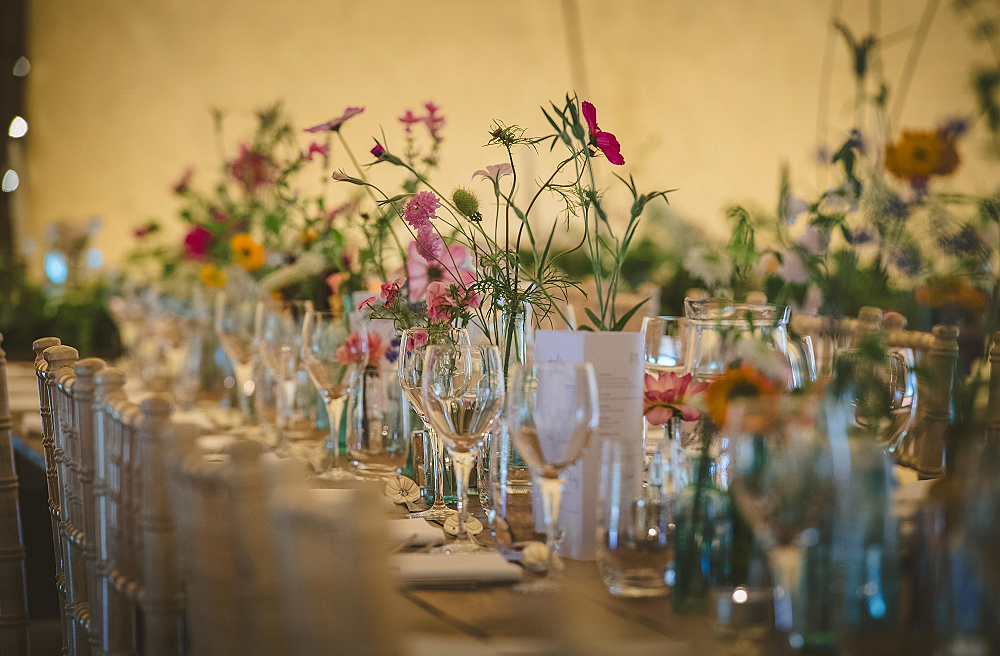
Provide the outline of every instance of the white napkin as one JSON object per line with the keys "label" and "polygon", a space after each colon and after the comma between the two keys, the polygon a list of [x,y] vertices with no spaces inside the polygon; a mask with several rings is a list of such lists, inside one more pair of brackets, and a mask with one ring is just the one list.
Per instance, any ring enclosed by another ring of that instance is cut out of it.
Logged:
{"label": "white napkin", "polygon": [[196,438],[197,445],[203,450],[210,453],[220,453],[230,444],[236,441],[235,436],[225,435],[204,435]]}
{"label": "white napkin", "polygon": [[441,527],[432,524],[421,518],[393,519],[388,522],[390,536],[395,544],[401,544],[416,546],[421,546],[433,544],[439,544],[444,542],[444,533]]}
{"label": "white napkin", "polygon": [[[318,504],[331,503],[343,503],[349,499],[353,491],[350,489],[326,488],[314,488],[309,490],[310,498]],[[386,513],[398,518],[399,513],[394,503],[386,497],[378,495],[376,491],[372,490],[372,494],[378,496],[377,506]],[[426,523],[423,519],[418,521]]]}
{"label": "white napkin", "polygon": [[498,552],[485,552],[468,554],[436,555],[417,553],[395,555],[390,561],[390,568],[405,586],[460,586],[465,584],[486,583],[509,583],[521,581],[522,571],[520,567],[507,561]]}

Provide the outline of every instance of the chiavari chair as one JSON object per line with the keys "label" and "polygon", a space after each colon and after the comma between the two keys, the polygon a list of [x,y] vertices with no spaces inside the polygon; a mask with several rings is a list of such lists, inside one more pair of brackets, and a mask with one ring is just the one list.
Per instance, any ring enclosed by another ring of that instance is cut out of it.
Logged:
{"label": "chiavari chair", "polygon": [[11,437],[12,421],[8,400],[6,355],[2,347],[3,337],[0,333],[0,656],[21,656],[28,653],[29,645],[26,571],[24,541],[20,515],[18,478],[16,472]]}
{"label": "chiavari chair", "polygon": [[57,580],[62,602],[65,653],[74,656],[94,654],[122,654],[177,655],[183,648],[183,604],[177,567],[168,492],[164,482],[172,405],[169,396],[154,393],[137,406],[128,402],[123,393],[124,377],[119,371],[105,368],[103,361],[93,358],[78,360],[77,351],[49,337],[35,342],[42,419],[48,478],[57,559]]}
{"label": "chiavari chair", "polygon": [[261,446],[253,442],[237,441],[226,447],[222,453],[210,453],[199,446],[197,439],[190,433],[179,440],[176,459],[171,468],[171,485],[180,540],[191,652],[196,655],[232,654],[259,655],[286,653],[278,603],[276,573],[271,542],[268,534],[263,473],[260,462]]}
{"label": "chiavari chair", "polygon": [[[393,621],[397,611],[392,605],[387,546],[373,498],[362,490],[354,490],[349,498],[335,501],[317,496],[315,491],[290,484],[286,477],[279,492],[271,495],[271,532],[275,539],[282,609],[289,636],[287,653],[291,656],[310,656],[321,653],[367,656],[399,653]],[[336,623],[328,621],[332,617],[338,618]]]}

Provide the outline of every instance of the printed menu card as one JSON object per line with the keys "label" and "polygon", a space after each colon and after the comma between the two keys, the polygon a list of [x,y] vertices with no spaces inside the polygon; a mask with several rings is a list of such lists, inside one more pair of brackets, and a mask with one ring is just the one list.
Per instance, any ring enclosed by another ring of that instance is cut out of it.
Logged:
{"label": "printed menu card", "polygon": [[[643,355],[644,349],[643,334],[636,332],[601,332],[536,330],[534,356],[536,362],[590,362],[594,369],[598,389],[600,418],[599,425],[581,461],[569,469],[558,520],[565,534],[559,550],[561,556],[579,559],[593,559],[595,555],[595,538],[602,445],[603,440],[614,440],[623,444],[623,454],[636,465],[630,473],[637,485],[641,484],[642,453]],[[540,491],[533,490],[537,531],[545,531],[541,518]],[[574,409],[568,408],[564,412],[571,413]]]}

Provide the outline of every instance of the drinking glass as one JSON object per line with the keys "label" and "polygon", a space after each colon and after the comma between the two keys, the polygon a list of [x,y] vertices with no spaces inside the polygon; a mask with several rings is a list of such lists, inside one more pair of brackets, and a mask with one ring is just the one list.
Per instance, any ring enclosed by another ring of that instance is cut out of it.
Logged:
{"label": "drinking glass", "polygon": [[368,366],[368,334],[366,322],[358,316],[353,316],[349,319],[341,314],[310,309],[303,320],[301,355],[302,365],[313,384],[317,389],[326,409],[329,425],[329,434],[326,449],[329,459],[328,469],[321,476],[334,480],[356,480],[357,476],[341,466],[339,444],[339,427],[345,400],[353,387],[357,384],[362,366]]}
{"label": "drinking glass", "polygon": [[151,312],[151,331],[157,343],[156,367],[151,367],[150,376],[144,380],[150,390],[170,391],[179,406],[186,409],[193,405],[198,387],[199,358],[201,354],[201,336],[198,330],[198,304],[200,300],[200,289],[193,287],[184,294],[160,294],[156,296]]}
{"label": "drinking glass", "polygon": [[444,499],[444,481],[445,459],[443,443],[431,425],[424,407],[421,391],[427,345],[470,345],[470,338],[467,329],[450,329],[442,331],[429,330],[423,327],[414,327],[404,331],[401,337],[398,363],[399,381],[403,392],[425,425],[425,439],[429,442],[432,452],[435,481],[433,504],[429,509],[411,514],[410,517],[422,517],[434,521],[444,521],[452,512],[446,505]]}
{"label": "drinking glass", "polygon": [[253,377],[258,302],[256,288],[249,280],[241,281],[234,275],[231,281],[216,297],[214,323],[217,336],[224,352],[232,364],[240,408],[248,424],[254,420],[254,409],[251,398],[254,394],[255,388]]}
{"label": "drinking glass", "polygon": [[298,387],[298,374],[302,348],[302,338],[305,315],[312,307],[312,301],[262,301],[259,348],[265,368],[275,380],[275,398],[277,402],[276,427],[278,431],[278,453],[289,453],[293,428],[293,415]]}
{"label": "drinking glass", "polygon": [[409,406],[402,392],[395,362],[399,358],[396,349],[388,350],[395,339],[395,331],[390,328],[383,333],[378,330],[378,325],[391,326],[391,322],[383,320],[370,323],[374,330],[368,331],[368,360],[360,369],[357,383],[352,388],[348,400],[346,428],[346,444],[351,463],[360,478],[372,480],[383,480],[400,474],[406,463],[410,445],[409,424]]}
{"label": "drinking glass", "polygon": [[842,365],[841,373],[848,373],[851,380],[855,381],[856,398],[854,404],[855,414],[853,431],[865,434],[876,434],[890,453],[896,453],[915,420],[917,382],[912,352],[908,349],[885,349],[884,356],[874,361],[866,348],[838,349],[835,357]]}
{"label": "drinking glass", "polygon": [[[752,421],[743,421],[752,412],[748,406],[733,404],[727,421],[732,478],[729,489],[738,509],[766,550],[774,579],[775,625],[786,634],[789,646],[796,650],[808,646],[806,599],[802,596],[804,556],[808,547],[816,543],[820,524],[835,504],[838,482],[834,465],[833,450],[847,443],[844,423],[828,417],[822,429],[809,412],[802,412],[793,418],[779,423],[772,420],[769,426],[760,428],[766,417],[758,416]],[[750,431],[747,426],[758,427]]]}
{"label": "drinking glass", "polygon": [[[643,597],[660,596],[668,594],[667,576],[673,557],[674,528],[672,519],[671,498],[667,493],[665,477],[651,470],[649,486],[638,486],[628,473],[634,468],[625,459],[625,454],[621,444],[612,440],[606,440],[602,448],[601,481],[597,527],[597,562],[600,573],[611,594],[626,597]],[[660,466],[663,461],[657,460],[653,463]]]}
{"label": "drinking glass", "polygon": [[[658,316],[644,318],[642,324],[642,332],[644,336],[644,372],[653,376],[672,372],[681,376],[684,372],[684,360],[687,349],[687,323],[684,317]],[[660,426],[660,431],[656,431],[644,417],[644,443],[647,465],[651,460],[661,441],[671,446],[666,452],[673,454],[679,448],[681,422],[680,418],[673,418]],[[671,457],[667,466],[678,466],[679,462],[678,457]],[[662,432],[661,436],[656,436],[656,432]]]}
{"label": "drinking glass", "polygon": [[457,553],[484,550],[466,530],[468,511],[468,485],[477,452],[500,414],[504,400],[504,384],[500,351],[494,346],[432,345],[426,347],[421,388],[423,408],[431,425],[440,436],[454,462],[458,500],[458,524],[455,541],[442,548],[443,553]]}
{"label": "drinking glass", "polygon": [[[559,578],[559,569],[555,542],[558,531],[558,513],[567,470],[580,460],[598,423],[599,410],[595,374],[590,363],[551,362],[512,366],[505,419],[513,443],[531,470],[534,487],[541,492],[544,518],[547,529],[547,543],[549,562],[547,579],[550,585]],[[541,581],[530,587],[546,587],[546,583]]]}

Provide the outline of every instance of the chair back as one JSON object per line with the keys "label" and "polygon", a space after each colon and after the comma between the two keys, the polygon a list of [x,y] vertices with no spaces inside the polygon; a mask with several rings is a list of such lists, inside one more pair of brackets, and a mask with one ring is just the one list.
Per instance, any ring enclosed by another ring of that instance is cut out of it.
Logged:
{"label": "chair back", "polygon": [[[364,490],[353,490],[349,500],[332,501],[322,496],[322,491],[298,488],[285,484],[281,494],[272,497],[272,534],[276,538],[282,612],[289,630],[288,655],[309,656],[320,653],[367,656],[400,653],[394,627],[401,610],[394,608],[389,575],[388,548],[375,500]],[[336,623],[328,621],[331,616],[339,619]]]}
{"label": "chair back", "polygon": [[12,424],[7,385],[6,355],[2,347],[3,337],[0,333],[0,656],[21,656],[29,653],[28,619],[25,553],[19,503],[19,486],[16,472],[11,435]]}
{"label": "chair back", "polygon": [[229,445],[222,454],[209,453],[201,448],[196,437],[189,433],[180,439],[170,474],[176,521],[180,537],[191,652],[196,655],[243,654],[250,656],[287,653],[282,628],[272,547],[268,533],[263,471],[261,467],[261,446],[255,443],[243,441]]}

